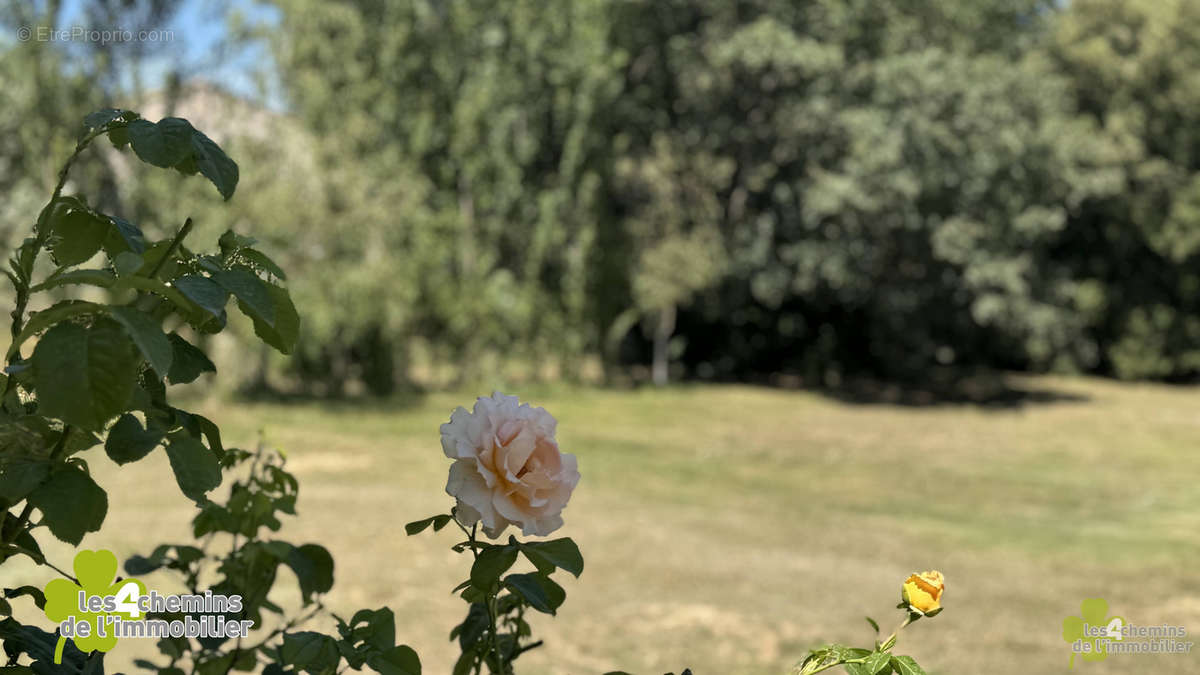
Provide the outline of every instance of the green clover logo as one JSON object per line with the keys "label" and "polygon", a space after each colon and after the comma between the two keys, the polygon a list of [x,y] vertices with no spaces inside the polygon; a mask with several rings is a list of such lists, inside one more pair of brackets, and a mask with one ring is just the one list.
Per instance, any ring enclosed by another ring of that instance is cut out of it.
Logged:
{"label": "green clover logo", "polygon": [[[133,578],[114,583],[118,567],[116,556],[109,550],[80,550],[74,560],[74,569],[78,584],[66,579],[56,578],[47,583],[43,590],[46,600],[44,612],[48,619],[60,624],[73,616],[77,633],[72,637],[78,649],[84,652],[96,651],[109,652],[118,642],[109,621],[111,616],[126,620],[136,620],[142,618],[136,602],[146,591],[143,583]],[[109,605],[112,609],[93,612],[80,610],[79,594],[82,590],[87,596],[113,597],[115,601]],[[67,637],[60,635],[55,651],[54,662],[60,664]],[[82,636],[79,627],[87,624],[87,636]]]}
{"label": "green clover logo", "polygon": [[[1111,617],[1107,616],[1108,604],[1103,598],[1090,598],[1081,602],[1081,616],[1070,616],[1063,620],[1062,638],[1071,645],[1081,640],[1083,645],[1091,645],[1081,652],[1084,661],[1104,661],[1108,655],[1099,644],[1103,639],[1120,639],[1119,629],[1125,622],[1123,618],[1118,616]],[[1099,635],[1089,635],[1085,629],[1085,625],[1094,632],[1096,627],[1104,627],[1104,632]],[[1068,668],[1073,668],[1076,652],[1072,651]]]}

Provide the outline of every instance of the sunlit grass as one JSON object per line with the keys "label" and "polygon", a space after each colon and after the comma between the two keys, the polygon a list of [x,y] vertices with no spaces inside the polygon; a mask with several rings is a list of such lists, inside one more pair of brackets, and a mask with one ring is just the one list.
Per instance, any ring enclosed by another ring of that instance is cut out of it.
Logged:
{"label": "sunlit grass", "polygon": [[[914,569],[940,568],[947,576],[946,612],[905,632],[897,652],[911,653],[933,673],[1059,673],[1068,661],[1060,623],[1085,597],[1103,597],[1130,622],[1179,624],[1200,632],[1200,580],[1193,568],[1200,555],[1200,392],[1193,389],[1118,384],[1086,379],[1035,379],[1023,383],[1075,397],[996,410],[963,406],[910,407],[844,404],[815,394],[739,386],[699,386],[629,392],[546,388],[519,394],[558,416],[560,445],[578,455],[583,478],[560,533],[577,539],[588,563],[581,580],[567,580],[568,599],[557,618],[536,617],[534,629],[547,645],[521,658],[525,673],[665,672],[691,666],[697,674],[782,673],[809,647],[827,640],[870,643],[865,613],[892,624],[901,580]],[[406,538],[402,523],[449,509],[443,488],[449,463],[441,454],[437,425],[480,392],[435,395],[397,404],[196,404],[221,424],[228,444],[253,445],[260,429],[269,444],[284,449],[301,482],[300,513],[278,536],[326,544],[337,561],[337,584],[327,603],[338,612],[389,605],[397,612],[398,639],[417,648],[429,673],[448,673],[454,657],[447,634],[466,609],[448,590],[465,575],[467,561],[446,549],[456,540],[450,531]],[[89,452],[112,503],[104,532],[85,538],[84,546],[112,548],[122,558],[157,543],[187,540],[191,506],[172,486],[164,457],[156,457],[119,473],[97,450]],[[1090,673],[1194,673],[1197,655],[1155,657],[1125,656],[1086,666]],[[42,569],[6,567],[3,584],[46,582]],[[111,656],[113,671],[153,648],[122,644]],[[64,547],[49,547],[59,560],[70,559]]]}

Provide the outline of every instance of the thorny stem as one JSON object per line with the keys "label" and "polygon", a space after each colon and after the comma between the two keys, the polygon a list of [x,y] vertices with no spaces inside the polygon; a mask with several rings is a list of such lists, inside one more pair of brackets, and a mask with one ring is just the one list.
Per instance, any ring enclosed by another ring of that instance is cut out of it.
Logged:
{"label": "thorny stem", "polygon": [[[48,221],[54,206],[61,196],[64,187],[71,167],[79,155],[90,143],[90,142],[104,131],[90,133],[79,140],[74,151],[64,164],[59,173],[58,181],[50,199],[40,212],[35,225],[35,244],[33,253],[34,261],[46,243],[49,237]],[[30,286],[27,280],[22,279],[19,283],[15,284],[17,296],[15,306],[12,315],[13,320],[11,328],[11,333],[14,338],[19,334],[24,324],[24,314],[30,293]],[[10,358],[9,366],[13,362]],[[8,388],[6,384],[6,394]]]}
{"label": "thorny stem", "polygon": [[[28,265],[31,273],[37,257],[49,238],[49,217],[64,188],[71,166],[83,149],[87,147],[94,138],[104,132],[99,131],[90,133],[79,140],[74,151],[60,170],[57,183],[50,199],[39,213],[34,229],[34,243],[32,255]],[[25,278],[23,273],[12,277],[16,295],[10,330],[13,343],[24,327],[26,309],[31,293],[31,279]],[[5,383],[0,400],[6,400],[13,386],[13,378],[9,377]],[[8,359],[6,365],[10,366],[21,357],[18,349]]]}

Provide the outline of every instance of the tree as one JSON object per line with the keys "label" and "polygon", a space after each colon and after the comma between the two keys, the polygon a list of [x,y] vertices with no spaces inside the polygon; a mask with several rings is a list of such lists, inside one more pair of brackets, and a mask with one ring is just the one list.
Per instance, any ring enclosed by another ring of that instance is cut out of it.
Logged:
{"label": "tree", "polygon": [[1083,0],[1071,3],[1059,20],[1048,52],[1070,80],[1071,90],[1082,113],[1090,117],[1101,130],[1120,173],[1120,190],[1091,203],[1069,223],[1062,254],[1071,259],[1075,276],[1095,281],[1095,302],[1102,310],[1088,326],[1102,348],[1101,370],[1123,377],[1183,378],[1200,372],[1200,248],[1200,86],[1195,73],[1200,64],[1200,5],[1182,0],[1148,1]]}

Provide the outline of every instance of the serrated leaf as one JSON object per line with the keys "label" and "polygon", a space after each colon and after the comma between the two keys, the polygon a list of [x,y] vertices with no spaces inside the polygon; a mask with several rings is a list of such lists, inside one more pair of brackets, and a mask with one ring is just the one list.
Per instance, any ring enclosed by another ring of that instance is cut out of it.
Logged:
{"label": "serrated leaf", "polygon": [[263,341],[285,355],[292,354],[299,336],[300,324],[300,319],[288,292],[280,287],[269,283],[264,285],[273,303],[275,317],[274,325],[270,325],[247,311],[246,307],[239,303],[239,308],[245,313],[249,314],[253,320],[255,332]]}
{"label": "serrated leaf", "polygon": [[106,493],[83,470],[72,465],[65,465],[62,469],[55,471],[45,483],[29,495],[29,503],[42,512],[44,522],[56,538],[73,545],[78,545],[86,533],[98,531],[102,525],[107,512],[108,502]]}
{"label": "serrated leaf", "polygon": [[504,578],[504,586],[524,598],[530,606],[539,611],[553,615],[565,599],[565,591],[555,582],[548,577],[537,573],[513,574]]}
{"label": "serrated leaf", "polygon": [[411,648],[405,645],[397,645],[382,653],[370,657],[367,662],[368,666],[382,675],[421,675],[421,665],[417,653]]}
{"label": "serrated leaf", "polygon": [[262,252],[252,248],[244,248],[239,251],[239,255],[253,266],[260,270],[268,273],[281,280],[286,280],[286,275],[282,269],[272,259]]}
{"label": "serrated leaf", "polygon": [[891,655],[885,652],[873,652],[865,657],[863,665],[867,672],[867,675],[876,675],[887,672],[890,668]]}
{"label": "serrated leaf", "polygon": [[235,267],[228,270],[219,270],[213,274],[212,280],[237,298],[242,311],[257,321],[262,321],[269,326],[275,326],[275,308],[273,299],[266,288],[267,284],[248,268],[242,267]]}
{"label": "serrated leaf", "polygon": [[[17,503],[38,487],[50,474],[51,466],[47,458],[34,455],[6,456],[0,464],[0,498],[11,504]],[[11,447],[5,447],[5,454],[11,453]]]}
{"label": "serrated leaf", "polygon": [[176,333],[173,332],[167,336],[172,346],[173,352],[172,364],[168,374],[168,380],[173,384],[179,384],[190,383],[206,372],[216,372],[216,367],[202,350],[192,345]]}
{"label": "serrated leaf", "polygon": [[110,259],[124,252],[130,252],[141,256],[146,250],[144,235],[138,227],[118,217],[108,216],[111,226],[104,243],[104,248]]}
{"label": "serrated leaf", "polygon": [[324,547],[317,544],[306,544],[301,546],[292,548],[284,561],[293,571],[298,579],[303,600],[307,603],[314,593],[326,593],[332,588],[334,580],[334,562],[332,557]]}
{"label": "serrated leaf", "polygon": [[584,566],[584,560],[576,544],[569,538],[562,538],[554,540],[519,544],[521,551],[532,563],[540,569],[545,565],[550,565],[564,570],[577,577],[582,573]]}
{"label": "serrated leaf", "polygon": [[892,667],[898,675],[926,675],[925,671],[918,665],[912,657],[908,656],[892,656],[890,662]]}
{"label": "serrated leaf", "polygon": [[172,366],[174,351],[172,344],[157,321],[147,314],[131,307],[113,306],[109,310],[114,319],[124,327],[135,344],[160,378],[166,377]]}
{"label": "serrated leaf", "polygon": [[69,318],[86,314],[104,312],[104,306],[89,302],[76,300],[66,300],[56,304],[45,310],[33,313],[29,318],[21,332],[13,341],[7,354],[7,358],[11,360],[19,351],[20,346],[35,334]]}
{"label": "serrated leaf", "polygon": [[471,568],[470,577],[473,587],[485,592],[498,582],[499,578],[515,563],[518,553],[517,548],[512,546],[497,546],[493,545],[483,549],[478,555]]}
{"label": "serrated leaf", "polygon": [[191,141],[193,153],[194,166],[215,185],[222,197],[227,200],[231,198],[236,188],[239,178],[239,170],[237,164],[225,154],[221,148],[204,134],[198,130],[193,132]]}
{"label": "serrated leaf", "polygon": [[330,672],[337,667],[340,656],[336,643],[331,637],[311,631],[284,634],[280,652],[283,662],[305,672],[316,674]]}
{"label": "serrated leaf", "polygon": [[124,109],[106,108],[87,114],[84,118],[83,123],[85,127],[90,130],[95,130],[102,129],[110,123],[116,121],[122,121],[135,118],[138,114]]}
{"label": "serrated leaf", "polygon": [[161,168],[170,168],[191,156],[193,151],[192,144],[193,126],[184,119],[169,117],[154,123],[141,119],[130,122],[127,127],[130,143],[136,155],[143,161]]}
{"label": "serrated leaf", "polygon": [[86,261],[98,252],[108,236],[111,228],[110,222],[86,208],[79,200],[69,197],[60,199],[52,209],[47,223],[51,234],[49,249],[56,264],[63,266],[75,265]]}
{"label": "serrated leaf", "polygon": [[142,459],[162,442],[164,435],[161,431],[143,428],[137,418],[130,414],[126,413],[110,428],[105,444],[105,452],[116,464],[125,464]]}
{"label": "serrated leaf", "polygon": [[224,315],[224,307],[228,300],[228,293],[211,279],[200,275],[188,275],[176,279],[171,282],[176,289],[191,301],[204,310],[215,317],[220,318]]}
{"label": "serrated leaf", "polygon": [[167,448],[168,457],[177,482],[182,492],[193,501],[201,502],[208,491],[218,486],[221,482],[221,471],[219,461],[214,452],[205,447],[201,442],[182,432],[171,435]]}
{"label": "serrated leaf", "polygon": [[107,132],[108,137],[114,148],[121,149],[129,143],[129,137],[127,127],[123,125],[110,128]]}
{"label": "serrated leaf", "polygon": [[60,323],[50,329],[37,344],[32,359],[40,413],[89,431],[101,431],[110,419],[125,410],[132,396],[137,374],[133,345],[120,325],[110,319],[100,319],[87,328],[76,324]]}

